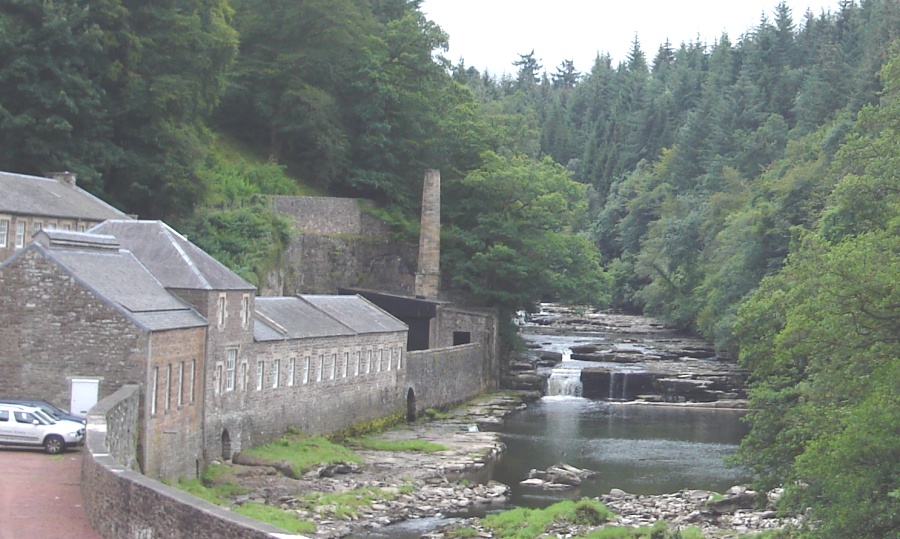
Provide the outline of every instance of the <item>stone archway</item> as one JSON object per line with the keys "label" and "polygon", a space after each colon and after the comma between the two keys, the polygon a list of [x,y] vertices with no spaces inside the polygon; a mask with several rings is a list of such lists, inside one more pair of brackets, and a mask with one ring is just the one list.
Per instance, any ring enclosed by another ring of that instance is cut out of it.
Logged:
{"label": "stone archway", "polygon": [[412,423],[416,421],[416,402],[415,393],[413,389],[409,387],[407,394],[407,422]]}
{"label": "stone archway", "polygon": [[232,451],[231,440],[230,435],[227,429],[223,429],[221,437],[221,441],[222,457],[223,461],[230,461],[232,457]]}

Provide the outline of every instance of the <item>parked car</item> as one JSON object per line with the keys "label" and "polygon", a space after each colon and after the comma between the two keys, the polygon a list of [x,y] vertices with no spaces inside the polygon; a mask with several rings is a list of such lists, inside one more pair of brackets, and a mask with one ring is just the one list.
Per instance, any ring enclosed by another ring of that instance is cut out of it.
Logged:
{"label": "parked car", "polygon": [[83,423],[64,420],[55,420],[48,415],[39,408],[13,404],[0,404],[0,445],[8,445],[42,447],[47,453],[54,454],[60,453],[69,447],[83,444],[84,438],[84,427]]}
{"label": "parked car", "polygon": [[0,404],[15,404],[39,408],[52,418],[56,420],[68,420],[85,424],[85,419],[65,411],[42,399],[0,399]]}

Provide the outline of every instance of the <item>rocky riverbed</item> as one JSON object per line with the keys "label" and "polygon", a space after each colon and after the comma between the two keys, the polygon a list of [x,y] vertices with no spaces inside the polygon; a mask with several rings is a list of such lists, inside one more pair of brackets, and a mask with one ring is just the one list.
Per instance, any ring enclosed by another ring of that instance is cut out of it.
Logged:
{"label": "rocky riverbed", "polygon": [[[316,537],[331,538],[362,534],[395,523],[411,519],[459,513],[477,505],[502,507],[507,501],[508,487],[496,482],[481,484],[465,480],[466,475],[477,473],[506,449],[498,433],[483,430],[487,425],[499,423],[504,415],[524,405],[524,401],[540,398],[539,394],[524,392],[509,392],[484,397],[449,412],[447,417],[414,424],[383,433],[379,438],[391,441],[416,439],[441,444],[449,449],[432,453],[356,450],[363,463],[321,467],[294,479],[273,465],[245,465],[228,463],[240,484],[252,491],[235,499],[234,505],[250,502],[267,504],[294,511],[300,519],[315,521]],[[309,495],[364,492],[375,500],[350,512],[328,503],[309,507]],[[243,461],[236,455],[235,461]]]}
{"label": "rocky riverbed", "polygon": [[[442,444],[449,449],[435,453],[376,451],[358,451],[362,464],[321,467],[299,478],[291,478],[271,466],[245,466],[232,464],[234,473],[251,492],[236,499],[235,504],[251,502],[264,503],[295,511],[298,517],[316,522],[315,537],[328,538],[365,535],[398,522],[428,517],[458,515],[474,509],[479,512],[506,509],[509,487],[496,482],[479,484],[468,478],[506,451],[498,433],[483,430],[540,395],[510,392],[483,398],[452,411],[449,417],[421,423],[383,433],[380,437],[389,440],[419,439]],[[755,495],[741,486],[723,494],[692,490],[659,496],[638,496],[615,490],[599,499],[618,515],[608,524],[639,527],[664,519],[673,527],[699,527],[710,537],[734,538],[743,534],[777,528],[795,521],[778,519],[772,508],[754,509]],[[360,492],[364,490],[380,492],[383,496],[350,512],[341,512],[337,506],[326,504],[309,507],[309,495]],[[554,532],[561,537],[578,535],[587,532],[572,525]],[[449,528],[427,531],[429,538],[448,535]],[[456,526],[478,527],[475,519],[457,521]]]}
{"label": "rocky riverbed", "polygon": [[[577,363],[580,371],[581,396],[595,399],[651,403],[683,403],[702,404],[715,407],[742,408],[746,406],[746,371],[738,366],[733,358],[719,354],[709,343],[666,327],[653,318],[550,304],[544,304],[541,312],[527,316],[520,330],[532,347],[513,361],[503,380],[506,387],[518,389],[543,389],[554,368],[566,359],[566,365]],[[560,349],[553,350],[552,341],[567,338],[569,354],[565,357]]]}
{"label": "rocky riverbed", "polygon": [[[527,329],[536,347],[508,366],[505,381],[514,390],[485,397],[453,410],[437,419],[399,428],[379,435],[386,440],[421,440],[442,444],[448,450],[432,453],[357,450],[363,463],[321,467],[296,478],[275,466],[253,462],[253,466],[230,463],[234,475],[250,492],[235,499],[233,505],[250,502],[263,503],[294,511],[299,518],[316,522],[315,536],[325,539],[365,535],[399,522],[430,517],[480,513],[508,508],[509,486],[492,481],[483,484],[477,480],[478,472],[507,451],[499,433],[488,430],[506,415],[541,397],[551,369],[563,359],[560,354],[541,348],[542,335],[564,335],[577,337],[573,351],[582,360],[599,365],[587,373],[600,385],[605,371],[608,386],[623,380],[612,374],[616,364],[640,365],[640,371],[654,373],[653,382],[642,383],[633,377],[630,388],[646,392],[626,399],[644,403],[738,407],[742,405],[741,373],[731,358],[719,357],[707,343],[681,335],[650,318],[550,306],[531,320]],[[634,495],[616,489],[598,498],[618,516],[607,524],[637,527],[664,520],[674,528],[699,527],[708,537],[727,538],[798,524],[794,519],[778,519],[771,504],[777,493],[770,493],[768,506],[757,507],[759,496],[738,485],[725,493],[691,490],[656,496]],[[579,470],[562,462],[543,471],[534,470],[520,480],[550,490],[570,488],[592,470]],[[331,502],[310,503],[310,496],[366,492],[355,496],[373,498],[349,512]],[[563,524],[551,534],[570,538],[590,531]],[[450,526],[422,532],[435,539],[449,535]],[[477,519],[461,519],[451,526],[479,527]],[[594,389],[602,396],[616,388]],[[726,379],[738,384],[729,388],[723,385]],[[490,531],[481,529],[480,537],[490,537]]]}

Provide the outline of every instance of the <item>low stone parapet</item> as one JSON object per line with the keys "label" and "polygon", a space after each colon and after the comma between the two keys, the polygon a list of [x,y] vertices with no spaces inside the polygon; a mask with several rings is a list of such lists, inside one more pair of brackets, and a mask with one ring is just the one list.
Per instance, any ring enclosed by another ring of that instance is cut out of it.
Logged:
{"label": "low stone parapet", "polygon": [[221,508],[182,491],[146,477],[123,464],[137,462],[133,454],[128,457],[127,452],[136,448],[136,436],[139,426],[138,422],[139,386],[126,386],[96,405],[88,416],[82,470],[81,488],[87,515],[94,529],[106,539],[282,539],[302,537]]}

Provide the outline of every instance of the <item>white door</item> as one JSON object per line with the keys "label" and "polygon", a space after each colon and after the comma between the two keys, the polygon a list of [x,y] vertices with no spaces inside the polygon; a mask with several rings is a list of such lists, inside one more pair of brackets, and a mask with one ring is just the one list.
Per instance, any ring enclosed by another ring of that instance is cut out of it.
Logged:
{"label": "white door", "polygon": [[70,413],[77,416],[86,417],[88,411],[98,402],[99,379],[72,379],[72,387],[71,396]]}

